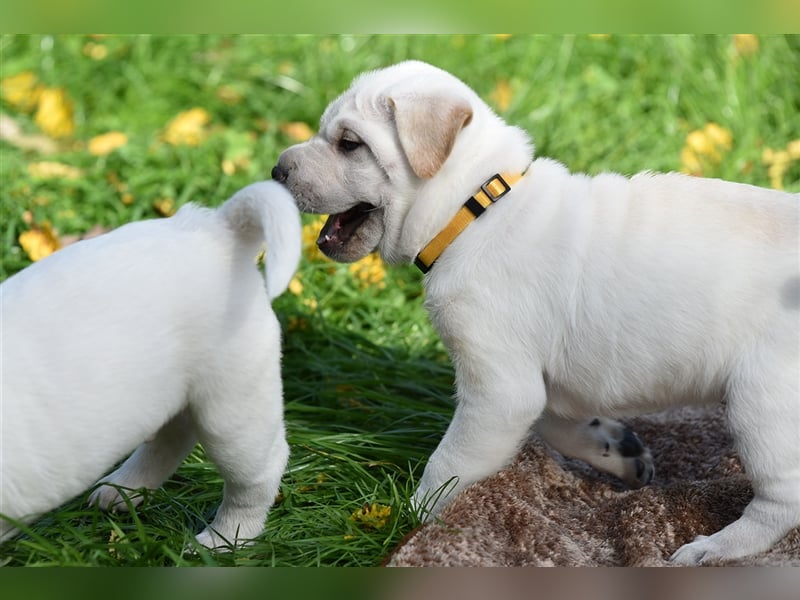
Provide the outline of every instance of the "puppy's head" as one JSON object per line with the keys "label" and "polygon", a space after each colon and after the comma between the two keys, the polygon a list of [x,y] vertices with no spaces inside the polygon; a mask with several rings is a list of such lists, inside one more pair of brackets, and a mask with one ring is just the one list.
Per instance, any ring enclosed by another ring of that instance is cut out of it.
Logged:
{"label": "puppy's head", "polygon": [[319,237],[318,245],[325,254],[337,261],[348,262],[357,260],[378,249],[388,262],[407,259],[398,242],[405,218],[420,189],[439,174],[450,157],[460,133],[471,124],[476,110],[488,110],[471,89],[450,74],[425,63],[409,61],[359,76],[347,91],[329,105],[322,116],[318,134],[308,141],[291,147],[282,153],[272,173],[274,178],[287,186],[302,211],[330,215]]}

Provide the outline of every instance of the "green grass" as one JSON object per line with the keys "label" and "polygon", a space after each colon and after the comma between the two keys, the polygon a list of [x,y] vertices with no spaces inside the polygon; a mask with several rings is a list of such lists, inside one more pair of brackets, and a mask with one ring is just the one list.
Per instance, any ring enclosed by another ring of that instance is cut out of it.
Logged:
{"label": "green grass", "polygon": [[[31,263],[17,239],[31,224],[51,223],[60,236],[79,235],[97,225],[113,228],[131,220],[159,217],[154,201],[169,197],[177,206],[191,200],[214,206],[253,180],[268,178],[279,152],[293,141],[280,128],[286,122],[303,122],[315,128],[322,110],[359,72],[408,58],[421,58],[454,72],[489,100],[501,80],[509,85],[510,101],[501,116],[533,133],[538,154],[556,158],[577,172],[679,170],[686,134],[712,121],[731,131],[733,142],[718,164],[706,164],[703,174],[767,186],[771,181],[762,157],[765,148],[782,149],[800,136],[800,37],[760,37],[758,50],[750,56],[737,56],[730,36],[611,37],[489,36],[174,36],[168,37],[2,36],[2,79],[30,69],[44,86],[64,88],[74,103],[75,132],[49,157],[0,140],[0,280]],[[182,552],[219,504],[222,488],[218,474],[198,447],[172,478],[132,515],[107,515],[86,507],[84,495],[37,521],[25,535],[2,546],[0,563],[15,565],[377,565],[417,523],[405,506],[425,461],[446,428],[452,409],[452,368],[422,309],[421,277],[409,266],[388,269],[384,288],[365,286],[345,267],[308,256],[301,266],[302,293],[282,295],[274,304],[286,331],[284,367],[286,416],[292,454],[279,499],[269,517],[266,532],[253,547],[228,554]],[[173,147],[160,140],[166,124],[180,112],[198,106],[211,114],[207,139],[197,147]],[[128,135],[128,144],[103,158],[88,154],[86,144],[92,137],[115,129]],[[27,166],[47,159],[82,169],[79,179],[43,179],[32,176]],[[360,506],[375,503],[392,506],[391,518],[377,530],[348,519]],[[32,116],[2,97],[2,111],[31,136],[40,132]],[[784,189],[800,192],[800,161],[795,160],[781,177]],[[99,60],[89,57],[87,44],[104,45],[107,55]],[[231,176],[221,170],[222,161],[245,157]]]}

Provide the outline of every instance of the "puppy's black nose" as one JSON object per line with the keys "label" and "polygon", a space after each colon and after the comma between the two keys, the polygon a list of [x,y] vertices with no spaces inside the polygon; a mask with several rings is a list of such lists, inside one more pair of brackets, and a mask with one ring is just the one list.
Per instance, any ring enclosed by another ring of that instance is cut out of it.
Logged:
{"label": "puppy's black nose", "polygon": [[288,171],[279,164],[277,164],[271,171],[272,178],[277,181],[282,183],[286,181],[288,175]]}

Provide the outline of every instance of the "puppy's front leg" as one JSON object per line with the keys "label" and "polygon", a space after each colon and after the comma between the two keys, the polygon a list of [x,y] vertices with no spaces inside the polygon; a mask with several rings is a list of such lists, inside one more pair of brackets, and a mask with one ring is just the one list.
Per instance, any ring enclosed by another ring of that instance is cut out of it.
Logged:
{"label": "puppy's front leg", "polygon": [[524,376],[509,376],[509,363],[499,359],[497,365],[507,368],[501,373],[490,365],[475,364],[475,369],[466,367],[464,360],[457,360],[456,380],[458,401],[454,416],[441,442],[428,461],[419,486],[412,500],[412,505],[423,520],[428,520],[435,515],[463,488],[498,471],[512,460],[545,405],[545,387],[541,376],[531,377],[530,369],[524,369]]}
{"label": "puppy's front leg", "polygon": [[[545,442],[564,456],[583,460],[598,470],[614,475],[633,488],[639,488],[651,481],[654,474],[654,467],[651,452],[640,440],[631,428],[615,420],[601,417],[579,420],[566,419],[546,410],[534,427]],[[548,392],[549,404],[553,402],[552,392]]]}
{"label": "puppy's front leg", "polygon": [[[140,445],[128,459],[115,471],[98,481],[96,488],[89,498],[89,504],[95,504],[105,510],[114,510],[127,511],[128,507],[122,494],[118,487],[134,490],[143,488],[148,489],[156,489],[174,472],[197,442],[197,438],[191,417],[187,411],[182,411],[159,430],[153,439]],[[136,507],[144,497],[140,494],[129,494],[129,501]]]}

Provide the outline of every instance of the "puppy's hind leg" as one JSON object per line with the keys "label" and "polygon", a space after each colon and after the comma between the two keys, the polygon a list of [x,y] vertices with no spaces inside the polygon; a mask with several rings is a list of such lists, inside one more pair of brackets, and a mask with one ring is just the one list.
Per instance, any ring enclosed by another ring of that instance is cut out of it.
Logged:
{"label": "puppy's hind leg", "polygon": [[209,548],[223,550],[235,545],[245,545],[263,531],[267,514],[279,490],[280,482],[288,460],[289,448],[285,438],[279,359],[278,355],[267,365],[255,363],[243,368],[256,371],[250,377],[237,381],[227,378],[222,400],[208,398],[193,410],[201,442],[209,458],[217,467],[224,481],[223,499],[212,523],[196,536],[196,541]]}
{"label": "puppy's hind leg", "polygon": [[669,560],[676,564],[693,565],[738,558],[767,550],[800,523],[800,402],[800,382],[797,351],[777,359],[774,353],[763,352],[751,357],[729,381],[727,400],[728,420],[742,463],[752,482],[754,497],[739,519],[710,536],[701,535],[677,550]]}
{"label": "puppy's hind leg", "polygon": [[[174,417],[159,430],[152,440],[143,443],[134,452],[119,468],[97,482],[97,486],[89,498],[89,503],[94,504],[105,510],[127,511],[129,507],[123,496],[124,490],[156,489],[173,473],[196,444],[197,440],[191,417],[185,410]],[[130,503],[136,507],[143,499],[143,494],[135,493],[126,494]]]}
{"label": "puppy's hind leg", "polygon": [[576,420],[566,419],[546,410],[536,424],[535,428],[545,442],[564,456],[580,459],[598,470],[615,476],[633,488],[639,488],[649,483],[654,475],[654,465],[651,453],[631,428],[613,419],[598,417]]}

